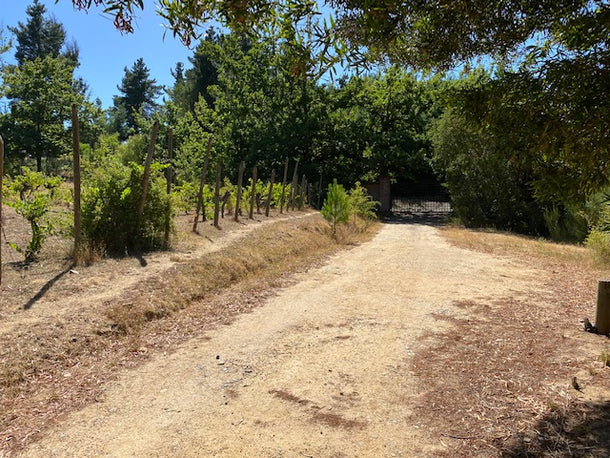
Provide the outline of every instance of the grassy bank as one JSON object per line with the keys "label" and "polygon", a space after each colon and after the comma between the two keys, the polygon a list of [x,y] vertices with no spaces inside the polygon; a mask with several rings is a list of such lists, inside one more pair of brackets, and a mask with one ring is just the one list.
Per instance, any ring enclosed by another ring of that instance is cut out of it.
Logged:
{"label": "grassy bank", "polygon": [[54,420],[71,411],[99,399],[107,382],[115,378],[120,370],[136,366],[156,354],[170,351],[186,340],[201,335],[219,325],[230,323],[238,314],[246,312],[259,305],[279,287],[291,283],[294,273],[301,272],[320,264],[329,256],[351,245],[360,243],[373,236],[375,225],[367,229],[345,227],[338,242],[331,238],[327,226],[316,213],[308,216],[280,221],[257,228],[242,238],[219,250],[197,257],[183,257],[177,252],[170,268],[147,278],[118,296],[100,303],[87,303],[87,295],[78,298],[87,304],[70,315],[17,329],[4,335],[6,342],[0,351],[0,431],[0,454],[17,451],[38,437]]}

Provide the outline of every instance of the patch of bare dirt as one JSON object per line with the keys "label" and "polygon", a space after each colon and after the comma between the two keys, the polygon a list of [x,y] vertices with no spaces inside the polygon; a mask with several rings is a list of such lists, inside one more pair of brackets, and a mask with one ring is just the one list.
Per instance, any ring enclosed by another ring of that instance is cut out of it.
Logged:
{"label": "patch of bare dirt", "polygon": [[[493,423],[516,411],[530,412],[531,406],[547,402],[537,395],[553,390],[561,398],[573,390],[565,381],[564,359],[556,360],[551,348],[535,330],[548,325],[551,333],[561,331],[546,317],[547,309],[537,309],[543,301],[540,294],[551,277],[535,265],[452,247],[432,227],[420,225],[386,224],[371,242],[339,254],[324,266],[298,275],[299,282],[266,299],[263,305],[229,323],[183,343],[175,352],[154,355],[136,370],[124,370],[105,390],[98,402],[68,416],[24,452],[24,456],[395,456],[429,456],[469,450],[470,456],[501,455],[497,438],[505,443],[533,425],[529,419],[505,429],[507,422],[494,429]],[[550,371],[533,380],[529,374],[530,357],[538,357],[537,347],[546,350]],[[530,326],[532,333],[521,335],[522,343],[502,342],[504,326],[513,335]],[[482,378],[470,373],[479,363],[487,370]],[[230,307],[238,297],[225,296],[219,305]],[[531,317],[519,313],[531,308]],[[563,347],[568,354],[573,347]]]}
{"label": "patch of bare dirt", "polygon": [[[389,224],[370,242],[334,256],[328,263],[275,283],[281,290],[253,284],[238,286],[196,303],[175,319],[153,322],[147,334],[103,351],[85,369],[69,348],[87,337],[95,350],[97,337],[70,332],[70,322],[93,318],[83,312],[94,302],[62,302],[62,297],[82,291],[73,278],[91,278],[87,272],[64,275],[29,310],[23,310],[21,299],[32,293],[32,288],[15,302],[0,305],[6,327],[2,339],[29,338],[32,327],[61,325],[56,338],[67,339],[65,354],[52,356],[62,368],[48,383],[55,393],[27,394],[51,400],[31,416],[46,427],[19,438],[26,447],[22,456],[266,456],[344,457],[351,456],[610,457],[610,369],[598,359],[602,350],[610,348],[607,338],[583,332],[581,318],[594,315],[596,280],[605,273],[583,263],[580,249],[566,247],[563,254],[549,258],[546,245],[493,234],[478,246],[473,235],[463,234],[467,249],[449,244],[433,226]],[[201,245],[190,254],[187,247],[168,254],[166,267],[187,262],[195,251],[214,244],[203,235],[195,238]],[[5,417],[0,457],[10,449],[12,420]],[[99,284],[120,283],[122,276],[112,277],[114,265],[111,259]],[[133,259],[134,276],[156,264],[146,255],[146,268]],[[25,318],[18,326],[8,327],[15,316]],[[156,278],[143,275],[130,286]],[[117,363],[113,371],[105,362],[110,356]],[[112,297],[122,297],[125,290],[119,288]]]}
{"label": "patch of bare dirt", "polygon": [[[205,303],[174,318],[151,323],[146,332],[137,331],[124,336],[112,329],[113,323],[108,317],[116,305],[140,294],[156,294],[173,272],[190,263],[196,265],[200,257],[221,257],[231,244],[248,247],[247,236],[260,227],[279,221],[278,230],[297,233],[315,227],[316,215],[309,213],[292,213],[288,216],[273,219],[223,223],[221,231],[201,222],[199,235],[191,233],[192,216],[178,219],[178,241],[171,253],[150,253],[138,258],[108,259],[87,267],[81,266],[70,269],[60,255],[62,241],[50,239],[39,262],[28,266],[27,270],[15,269],[16,264],[4,264],[5,270],[0,298],[0,385],[0,456],[19,449],[39,437],[46,427],[66,413],[98,399],[103,385],[115,377],[118,370],[135,366],[148,358],[157,351],[164,351],[209,327],[231,320],[233,315],[249,310],[273,291],[266,292],[267,283],[238,286],[218,297],[211,294]],[[19,220],[15,218],[8,231],[7,238],[17,232]],[[305,267],[317,261],[321,253],[313,252],[313,259],[301,264]],[[40,277],[51,278],[40,290]],[[283,276],[274,275],[274,281],[280,284],[284,281]],[[287,273],[300,265],[293,263],[286,268]],[[99,289],[89,290],[91,278]]]}
{"label": "patch of bare dirt", "polygon": [[[451,229],[443,232],[458,246],[469,246],[538,271],[538,285],[527,297],[516,298],[513,292],[503,297],[482,296],[454,303],[467,313],[462,317],[437,317],[449,319],[453,326],[432,340],[430,348],[420,350],[413,360],[413,370],[427,382],[415,411],[415,418],[424,418],[428,427],[438,435],[446,448],[437,455],[451,457],[489,456],[516,457],[528,456],[561,457],[610,457],[610,433],[607,428],[610,417],[610,369],[600,359],[601,352],[609,346],[608,338],[584,332],[582,320],[585,316],[594,318],[597,280],[607,274],[586,261],[585,249],[572,246],[556,245],[509,235],[491,234]],[[431,409],[439,415],[430,415]]]}

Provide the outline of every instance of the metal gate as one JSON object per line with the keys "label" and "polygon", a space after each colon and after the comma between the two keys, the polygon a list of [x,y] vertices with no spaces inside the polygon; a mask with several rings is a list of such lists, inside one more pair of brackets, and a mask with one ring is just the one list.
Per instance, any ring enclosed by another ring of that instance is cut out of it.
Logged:
{"label": "metal gate", "polygon": [[449,194],[445,188],[433,177],[422,177],[418,180],[415,180],[408,183],[396,183],[392,189],[392,205],[391,212],[395,215],[405,217],[430,217],[436,220],[441,220],[450,215],[452,209]]}
{"label": "metal gate", "polygon": [[451,204],[448,196],[438,195],[434,195],[432,196],[420,196],[416,197],[398,196],[392,198],[392,213],[396,214],[422,216],[426,215],[435,216],[448,216],[451,212]]}

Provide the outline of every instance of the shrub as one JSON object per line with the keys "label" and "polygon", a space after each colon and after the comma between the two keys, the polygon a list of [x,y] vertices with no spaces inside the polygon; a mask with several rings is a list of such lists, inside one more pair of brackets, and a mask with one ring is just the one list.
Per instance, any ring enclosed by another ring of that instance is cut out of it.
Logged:
{"label": "shrub", "polygon": [[470,227],[493,227],[499,229],[539,235],[546,234],[542,206],[536,199],[530,183],[533,179],[531,170],[517,166],[507,159],[509,151],[500,139],[485,130],[471,124],[459,114],[448,109],[433,125],[429,133],[434,149],[433,165],[436,171],[443,177],[451,198],[453,211],[463,224]]}
{"label": "shrub", "polygon": [[610,263],[610,233],[605,231],[595,229],[591,231],[586,240],[586,246],[593,250],[594,254],[598,261],[602,263],[606,264]]}
{"label": "shrub", "polygon": [[601,263],[610,264],[610,202],[606,202],[604,210],[601,213],[597,226],[592,229],[586,240],[586,246],[593,250],[595,256]]}
{"label": "shrub", "polygon": [[360,182],[356,182],[353,188],[349,192],[349,202],[351,211],[354,215],[359,217],[366,221],[370,221],[376,219],[377,216],[374,210],[379,206],[379,202],[373,200],[365,188],[361,186]]}
{"label": "shrub", "polygon": [[550,208],[545,210],[543,214],[545,223],[549,233],[549,237],[553,240],[559,242],[581,242],[585,239],[588,230],[587,221],[582,211],[575,205],[570,206],[562,205],[554,205]]}
{"label": "shrub", "polygon": [[170,204],[170,217],[174,212],[166,192],[166,185],[162,175],[163,165],[157,163],[153,164],[142,218],[138,221],[136,210],[140,195],[143,167],[133,163],[125,166],[116,159],[109,158],[102,167],[94,171],[87,181],[92,185],[83,192],[82,217],[83,234],[90,250],[116,254],[124,254],[134,251],[149,250],[163,247],[166,221],[167,207]]}
{"label": "shrub", "polygon": [[333,237],[336,236],[337,225],[345,222],[349,219],[350,213],[350,206],[349,197],[341,184],[337,184],[336,178],[328,187],[328,193],[321,210],[321,214],[329,223],[331,227]]}
{"label": "shrub", "polygon": [[32,236],[26,248],[22,248],[11,242],[10,246],[19,252],[24,253],[26,262],[32,262],[36,260],[48,235],[53,231],[55,226],[54,222],[49,216],[50,205],[61,184],[61,177],[48,177],[41,173],[32,171],[28,167],[23,167],[23,174],[16,177],[10,185],[12,189],[19,196],[6,204],[15,209],[17,213],[26,219],[30,224]]}

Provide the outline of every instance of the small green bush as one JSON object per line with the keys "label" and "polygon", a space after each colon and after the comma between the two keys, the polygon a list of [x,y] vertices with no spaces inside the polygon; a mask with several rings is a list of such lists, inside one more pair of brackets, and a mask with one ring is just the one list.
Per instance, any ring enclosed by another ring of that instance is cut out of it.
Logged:
{"label": "small green bush", "polygon": [[16,177],[10,184],[11,189],[16,195],[14,199],[7,201],[7,205],[13,207],[17,213],[26,219],[30,224],[32,236],[27,246],[23,248],[13,243],[9,245],[19,252],[25,254],[25,261],[29,263],[36,260],[48,235],[52,233],[56,225],[49,215],[50,206],[53,200],[57,199],[58,190],[61,185],[61,177],[49,177],[39,172],[33,171],[26,167],[22,167],[23,174]]}
{"label": "small green bush", "polygon": [[328,193],[321,210],[321,214],[330,225],[331,227],[333,237],[336,236],[337,225],[341,223],[347,222],[350,216],[350,204],[349,197],[343,186],[337,183],[336,178],[328,187]]}
{"label": "small green bush", "polygon": [[360,182],[356,182],[353,188],[349,192],[349,200],[351,212],[355,215],[366,221],[370,221],[377,218],[375,211],[379,204],[379,202],[373,200],[365,188],[361,186]]}
{"label": "small green bush", "polygon": [[604,205],[603,209],[600,213],[599,219],[597,225],[590,232],[586,240],[586,246],[593,250],[595,256],[601,263],[610,264],[610,202],[606,201],[603,205]]}
{"label": "small green bush", "polygon": [[586,240],[586,246],[593,250],[596,258],[602,263],[606,264],[610,263],[610,232],[603,231],[596,229],[591,231]]}
{"label": "small green bush", "polygon": [[102,167],[94,171],[88,179],[89,186],[83,194],[82,215],[83,234],[90,250],[122,255],[130,252],[162,248],[164,244],[165,226],[168,204],[170,208],[170,216],[175,213],[166,192],[166,184],[162,174],[163,165],[156,163],[151,167],[151,176],[142,218],[138,222],[137,213],[137,206],[140,196],[143,171],[143,167],[134,163],[123,165],[118,159],[108,158]]}

